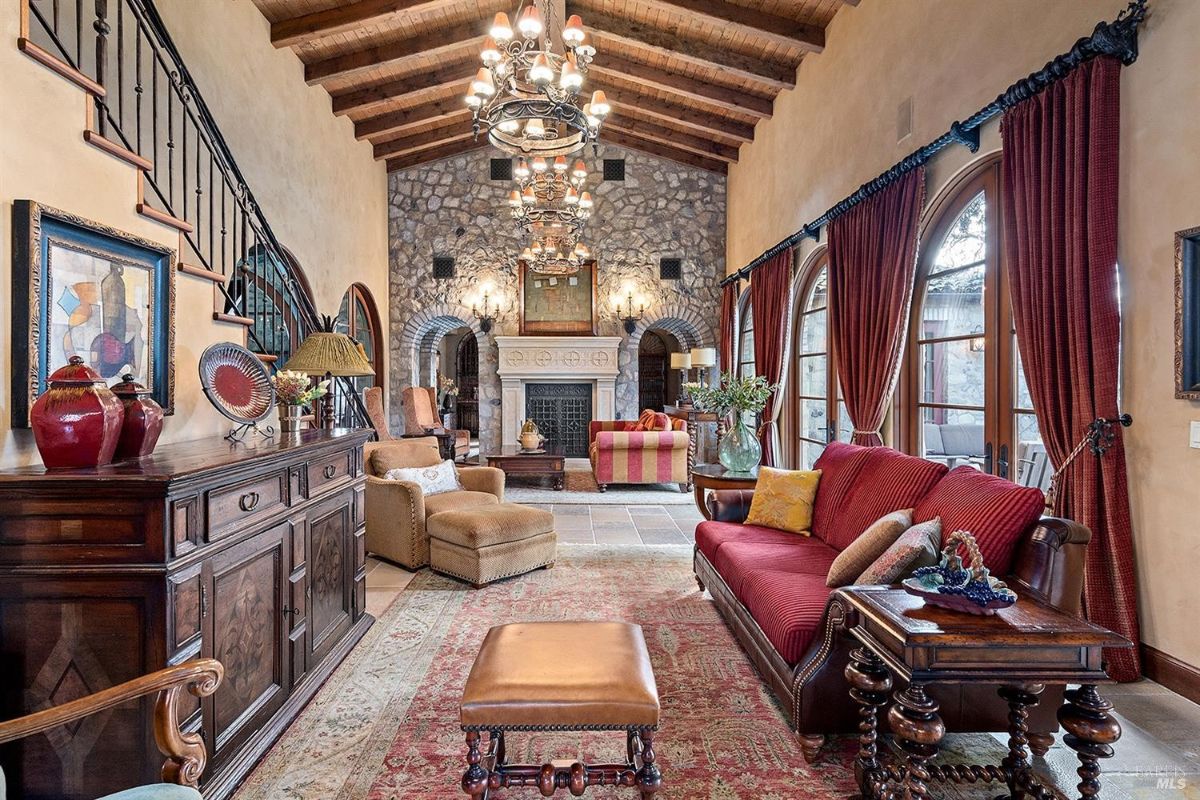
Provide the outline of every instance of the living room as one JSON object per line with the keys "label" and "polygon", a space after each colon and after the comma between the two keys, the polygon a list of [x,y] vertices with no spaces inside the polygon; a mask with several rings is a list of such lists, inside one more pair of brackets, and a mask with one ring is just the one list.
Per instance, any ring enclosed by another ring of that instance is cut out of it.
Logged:
{"label": "living room", "polygon": [[1195,46],[1200,6],[1188,0],[702,0],[0,0],[0,234],[4,379],[0,404],[0,797],[135,800],[576,796],[664,798],[887,797],[1190,797],[1200,776],[1200,645],[1190,621],[1200,423],[1200,160]]}

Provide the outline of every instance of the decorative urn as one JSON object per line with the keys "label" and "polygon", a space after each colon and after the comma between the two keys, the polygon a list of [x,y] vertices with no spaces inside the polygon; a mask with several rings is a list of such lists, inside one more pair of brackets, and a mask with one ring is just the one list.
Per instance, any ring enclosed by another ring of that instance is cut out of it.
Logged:
{"label": "decorative urn", "polygon": [[163,427],[164,410],[151,396],[151,391],[136,381],[132,374],[124,374],[120,382],[110,387],[124,407],[124,417],[114,459],[119,460],[143,458],[153,452]]}
{"label": "decorative urn", "polygon": [[69,364],[55,371],[49,378],[49,388],[37,398],[31,410],[31,421],[35,442],[47,469],[103,466],[111,462],[119,440],[124,412],[121,402],[106,385],[98,373],[86,365],[78,355],[69,358]]}
{"label": "decorative urn", "polygon": [[523,423],[521,431],[518,437],[518,441],[522,449],[527,451],[531,451],[539,449],[545,441],[533,419],[528,419]]}

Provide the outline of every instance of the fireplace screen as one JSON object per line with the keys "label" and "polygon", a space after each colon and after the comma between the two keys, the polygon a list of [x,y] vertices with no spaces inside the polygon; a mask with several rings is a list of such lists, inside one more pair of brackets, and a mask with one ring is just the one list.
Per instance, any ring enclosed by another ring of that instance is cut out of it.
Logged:
{"label": "fireplace screen", "polygon": [[526,416],[534,420],[548,443],[562,447],[565,457],[588,457],[588,429],[592,416],[592,388],[591,384],[530,383],[525,385],[526,405]]}

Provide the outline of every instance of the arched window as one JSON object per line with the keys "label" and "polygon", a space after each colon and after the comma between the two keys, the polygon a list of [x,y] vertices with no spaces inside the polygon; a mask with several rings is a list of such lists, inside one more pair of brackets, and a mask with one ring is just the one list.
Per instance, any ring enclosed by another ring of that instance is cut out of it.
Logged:
{"label": "arched window", "polygon": [[1009,295],[1000,248],[998,164],[991,164],[970,178],[940,204],[925,231],[909,340],[902,409],[906,449],[952,467],[964,464],[1017,480],[1016,461],[1029,461],[1041,443],[1027,392],[1018,378],[1019,368]]}
{"label": "arched window", "polygon": [[365,353],[375,372],[374,376],[368,376],[352,379],[356,387],[360,392],[365,388],[384,385],[384,352],[382,340],[382,330],[376,305],[368,288],[356,282],[350,286],[343,297],[336,322],[336,329],[347,334],[362,345]]}

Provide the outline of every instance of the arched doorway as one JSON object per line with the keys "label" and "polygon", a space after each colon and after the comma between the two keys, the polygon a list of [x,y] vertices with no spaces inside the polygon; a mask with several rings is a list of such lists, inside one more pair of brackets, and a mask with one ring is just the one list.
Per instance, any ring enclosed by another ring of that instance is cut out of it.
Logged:
{"label": "arched doorway", "polygon": [[[678,394],[678,377],[673,374],[669,367],[670,353],[680,351],[677,339],[662,331],[652,330],[646,332],[639,343],[638,356],[638,381],[639,391],[638,408],[659,410]],[[669,386],[673,378],[676,390],[673,394]]]}
{"label": "arched doorway", "polygon": [[459,341],[456,348],[455,363],[455,373],[459,391],[456,407],[458,427],[469,430],[474,438],[479,436],[478,390],[479,386],[479,361],[478,342],[474,335],[465,335]]}

